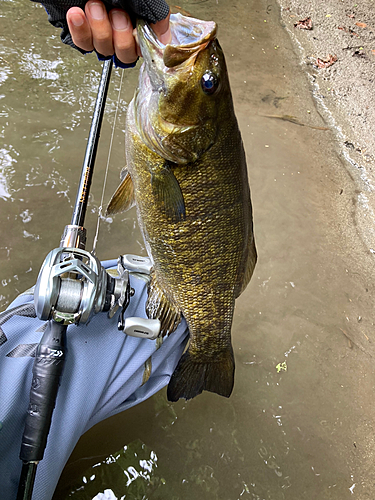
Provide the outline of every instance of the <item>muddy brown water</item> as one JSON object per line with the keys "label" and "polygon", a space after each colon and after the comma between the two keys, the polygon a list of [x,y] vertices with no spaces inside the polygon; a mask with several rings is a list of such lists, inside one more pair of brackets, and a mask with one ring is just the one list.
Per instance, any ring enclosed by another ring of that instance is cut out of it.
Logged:
{"label": "muddy brown water", "polygon": [[[264,500],[336,499],[370,499],[374,496],[373,421],[374,411],[373,256],[356,224],[359,193],[356,175],[339,150],[334,132],[310,127],[326,127],[311,96],[311,90],[280,20],[279,6],[273,1],[184,0],[178,6],[197,17],[216,20],[219,25],[219,38],[226,55],[236,109],[248,159],[259,260],[252,281],[237,303],[233,329],[233,342],[236,360],[236,384],[230,400],[206,393],[189,402],[167,403],[165,390],[144,403],[97,425],[81,438],[64,471],[53,500],[118,498],[180,500],[201,499],[235,500],[244,498]],[[1,2],[0,23],[0,307],[5,308],[16,295],[34,284],[44,256],[59,243],[63,228],[70,220],[101,67],[93,56],[82,57],[60,43],[58,31],[49,26],[43,9],[35,4],[14,0]],[[121,253],[145,253],[134,212],[102,222],[98,248],[100,259],[114,258]],[[116,70],[112,79],[86,222],[89,238],[93,237],[121,73]],[[106,196],[107,201],[115,188],[124,162],[124,110],[136,86],[137,70],[125,71]],[[265,115],[293,115],[302,125]],[[108,465],[92,467],[104,460]]]}

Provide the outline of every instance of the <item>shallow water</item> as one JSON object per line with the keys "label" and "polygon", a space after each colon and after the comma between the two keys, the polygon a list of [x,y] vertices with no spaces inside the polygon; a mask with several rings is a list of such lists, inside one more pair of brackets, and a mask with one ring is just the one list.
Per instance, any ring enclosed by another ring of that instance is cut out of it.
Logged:
{"label": "shallow water", "polygon": [[[97,425],[81,438],[65,470],[54,498],[64,500],[72,490],[72,498],[105,498],[96,494],[107,489],[107,498],[236,500],[241,498],[276,500],[373,498],[373,341],[373,258],[355,224],[358,190],[354,175],[337,146],[334,133],[309,127],[326,127],[312,99],[308,81],[300,69],[290,41],[281,24],[278,7],[274,1],[210,0],[200,2],[183,0],[178,6],[195,16],[219,23],[219,39],[226,55],[236,109],[248,159],[259,260],[249,287],[237,301],[232,335],[236,361],[236,381],[233,395],[228,400],[206,392],[190,402],[167,403],[164,390],[141,405]],[[15,0],[2,3],[0,22],[0,232],[0,305],[2,309],[20,292],[33,285],[45,254],[59,243],[63,228],[70,220],[101,67],[93,56],[82,57],[60,43],[58,31],[49,26],[42,7]],[[114,258],[121,253],[145,253],[133,212],[102,223],[97,253],[100,259]],[[121,72],[113,74],[86,222],[89,240],[93,238]],[[123,165],[125,105],[132,97],[137,78],[137,70],[125,71],[106,196],[107,201],[117,185],[119,172]],[[126,446],[119,460],[107,460],[108,465],[90,468]],[[302,125],[265,115],[294,115]]]}

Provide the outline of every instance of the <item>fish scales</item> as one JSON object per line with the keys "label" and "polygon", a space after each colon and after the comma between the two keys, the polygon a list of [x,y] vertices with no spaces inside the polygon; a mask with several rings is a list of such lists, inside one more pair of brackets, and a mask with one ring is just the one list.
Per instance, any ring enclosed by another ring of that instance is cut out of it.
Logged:
{"label": "fish scales", "polygon": [[[227,148],[228,155],[222,155],[220,140],[213,148],[191,167],[182,166],[172,169],[184,195],[186,211],[186,221],[171,224],[155,202],[150,183],[150,175],[148,166],[151,162],[149,149],[140,141],[135,133],[132,138],[127,139],[128,148],[127,156],[132,158],[132,164],[137,165],[136,172],[129,166],[136,192],[141,192],[142,196],[138,203],[139,221],[148,243],[151,248],[156,280],[163,289],[171,289],[175,301],[179,303],[186,319],[191,333],[191,346],[202,344],[205,338],[204,332],[217,325],[218,335],[227,346],[230,339],[231,318],[226,322],[227,326],[222,330],[223,313],[228,310],[233,311],[233,293],[226,294],[227,290],[232,292],[237,280],[238,269],[243,255],[244,239],[246,235],[246,220],[250,214],[244,212],[244,208],[241,178],[236,174],[240,144],[232,148]],[[226,177],[225,190],[219,193],[217,187],[218,181],[222,182]],[[205,349],[205,356],[217,356],[217,349],[211,353]],[[218,300],[213,300],[214,294],[219,294]],[[130,123],[129,130],[135,129]],[[194,186],[190,181],[194,176]],[[220,163],[216,157],[216,148]]]}
{"label": "fish scales", "polygon": [[[204,44],[197,42],[196,57],[192,63],[183,59],[185,54],[177,53],[176,60],[191,64],[189,71],[183,66],[178,77],[171,82],[168,76],[163,90],[154,88],[153,81],[160,86],[161,76],[151,72],[159,70],[153,66],[156,54],[148,57],[146,51],[152,51],[149,41],[150,32],[143,25],[139,32],[147,73],[140,76],[140,85],[136,95],[128,109],[126,131],[126,150],[127,168],[133,184],[139,224],[153,265],[153,274],[149,295],[148,314],[160,318],[166,323],[164,330],[169,333],[176,327],[180,312],[184,315],[189,329],[190,339],[188,350],[182,357],[173,375],[168,388],[168,398],[173,401],[183,397],[190,399],[205,389],[229,397],[233,387],[234,361],[231,343],[231,330],[235,299],[243,290],[250,278],[256,261],[252,222],[252,213],[245,155],[234,111],[223,55],[215,37],[216,29],[206,30],[201,28],[200,34],[205,38]],[[190,82],[194,71],[204,72],[207,66],[217,68],[216,59],[220,64],[220,98],[205,95]],[[164,107],[158,102],[157,113],[152,115],[152,99],[162,99],[176,88],[183,92],[190,87],[194,89],[184,99]],[[174,24],[203,23],[180,15],[175,22],[172,17],[171,27],[177,30]],[[194,123],[194,109],[182,112],[181,101],[190,102],[190,107],[198,106],[198,117]],[[152,43],[160,54],[160,44],[153,38]],[[170,214],[169,203],[176,214]],[[174,194],[169,201],[170,192]]]}

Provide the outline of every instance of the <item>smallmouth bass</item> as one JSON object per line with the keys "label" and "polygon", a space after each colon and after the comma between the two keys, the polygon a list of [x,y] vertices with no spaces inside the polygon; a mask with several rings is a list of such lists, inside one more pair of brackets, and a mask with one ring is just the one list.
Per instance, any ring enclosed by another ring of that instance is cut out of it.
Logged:
{"label": "smallmouth bass", "polygon": [[190,335],[188,349],[182,356],[170,380],[167,393],[169,400],[176,401],[180,398],[191,399],[205,390],[229,397],[234,385],[234,359],[231,341],[231,330],[235,300],[246,287],[252,275],[257,257],[253,233],[252,212],[245,154],[235,115],[224,56],[216,36],[217,24],[175,14],[170,19],[172,42],[165,46],[159,41],[148,24],[141,20],[136,25],[144,62],[140,70],[139,85],[127,111],[126,134],[126,171],[119,187],[109,203],[107,213],[114,214],[136,205],[139,223],[153,267],[146,310],[148,317],[161,319],[163,335],[172,333],[184,314]]}

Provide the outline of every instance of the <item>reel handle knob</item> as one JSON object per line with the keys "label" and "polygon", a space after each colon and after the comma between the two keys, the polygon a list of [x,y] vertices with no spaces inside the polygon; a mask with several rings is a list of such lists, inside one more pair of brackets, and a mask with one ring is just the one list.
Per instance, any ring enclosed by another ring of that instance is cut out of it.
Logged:
{"label": "reel handle knob", "polygon": [[155,340],[158,336],[161,328],[161,324],[159,319],[146,319],[138,317],[126,317],[124,324],[124,333],[130,336],[141,338],[147,338],[151,340]]}
{"label": "reel handle knob", "polygon": [[152,267],[152,261],[147,257],[139,256],[137,255],[127,254],[121,256],[123,266],[131,272],[136,272],[149,275]]}

